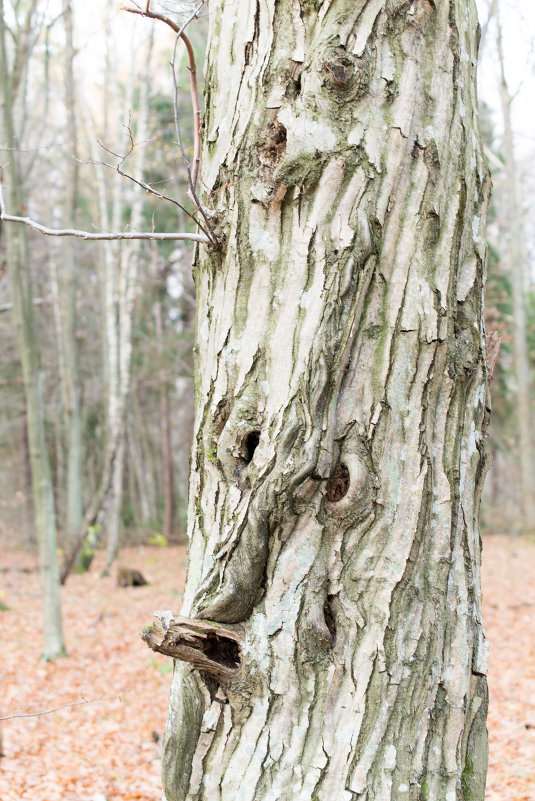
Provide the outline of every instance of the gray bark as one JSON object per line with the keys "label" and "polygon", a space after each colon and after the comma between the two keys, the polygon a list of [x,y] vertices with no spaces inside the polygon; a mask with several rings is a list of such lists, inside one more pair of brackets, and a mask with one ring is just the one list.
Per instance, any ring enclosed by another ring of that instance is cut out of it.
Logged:
{"label": "gray bark", "polygon": [[481,618],[479,502],[485,463],[483,435],[488,413],[482,304],[485,217],[490,183],[480,146],[476,99],[477,19],[471,0],[243,1],[211,1],[202,182],[217,218],[222,252],[198,251],[194,267],[197,290],[196,409],[189,507],[190,563],[182,617],[240,626],[240,675],[212,678],[187,662],[176,663],[163,750],[163,784],[167,801],[387,801],[483,801],[487,761],[486,706],[486,646]]}

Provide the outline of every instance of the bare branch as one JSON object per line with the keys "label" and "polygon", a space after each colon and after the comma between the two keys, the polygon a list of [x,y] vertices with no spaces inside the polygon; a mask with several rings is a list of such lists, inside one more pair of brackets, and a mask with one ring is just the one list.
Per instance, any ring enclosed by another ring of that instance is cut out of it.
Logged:
{"label": "bare branch", "polygon": [[7,222],[14,222],[24,224],[33,229],[47,236],[70,237],[80,238],[84,240],[104,241],[115,240],[144,240],[171,241],[186,240],[210,244],[211,240],[204,234],[144,232],[127,232],[119,233],[115,232],[103,233],[95,233],[73,229],[54,229],[48,228],[34,221],[27,217],[20,217],[9,215],[2,213],[0,220]]}
{"label": "bare branch", "polygon": [[0,717],[0,721],[13,720],[11,719],[38,717],[49,714],[66,708],[89,704],[97,703],[101,701],[106,700],[106,696],[102,696],[99,698],[91,700],[84,699],[78,702],[72,702],[61,705],[51,709],[33,713],[23,713]]}
{"label": "bare branch", "polygon": [[119,240],[146,240],[169,241],[186,240],[213,244],[212,239],[205,234],[191,233],[129,232],[104,232],[100,233],[83,231],[74,229],[55,229],[46,227],[28,217],[22,217],[7,214],[3,194],[3,188],[0,183],[0,219],[3,221],[23,224],[47,236],[68,237],[74,237],[86,240],[100,241]]}
{"label": "bare branch", "polygon": [[[98,143],[102,149],[119,159],[119,163],[114,165],[104,162],[99,163],[116,170],[121,176],[131,181],[155,196],[164,201],[174,204],[193,220],[206,235],[209,241],[213,246],[217,246],[217,240],[214,234],[213,234],[204,214],[202,215],[207,223],[207,229],[198,221],[194,215],[179,202],[167,195],[160,193],[148,184],[123,171],[121,167],[134,150],[135,146],[130,126],[124,125],[128,132],[130,140],[130,146],[128,151],[123,157],[105,146],[102,142],[97,139]],[[93,165],[98,162],[92,161]]]}
{"label": "bare branch", "polygon": [[[198,175],[200,159],[201,132],[201,118],[196,78],[196,65],[193,48],[189,39],[184,32],[188,24],[197,17],[205,1],[200,0],[199,5],[180,27],[170,18],[150,10],[150,0],[148,0],[145,10],[141,8],[135,0],[131,0],[136,8],[122,7],[127,12],[140,15],[146,18],[157,19],[168,25],[177,35],[171,63],[174,89],[174,107],[175,127],[179,146],[188,177],[189,193],[196,207],[202,215],[214,246],[218,244],[217,240],[210,222],[196,194],[196,186]],[[193,167],[191,167],[185,153],[182,141],[178,116],[178,88],[175,67],[177,39],[182,39],[188,54],[190,78],[190,90],[194,119],[194,144]]]}

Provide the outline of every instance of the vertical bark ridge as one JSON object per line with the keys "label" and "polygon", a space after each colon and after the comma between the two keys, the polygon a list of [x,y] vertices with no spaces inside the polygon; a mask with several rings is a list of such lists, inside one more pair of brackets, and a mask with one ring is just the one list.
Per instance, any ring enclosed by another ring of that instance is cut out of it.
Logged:
{"label": "vertical bark ridge", "polygon": [[484,461],[482,432],[487,416],[482,309],[483,233],[489,181],[480,150],[474,82],[477,21],[472,3],[459,0],[268,1],[262,4],[221,1],[212,5],[203,179],[226,244],[222,254],[198,253],[195,270],[198,298],[195,432],[189,520],[190,567],[182,614],[243,625],[242,677],[221,683],[214,697],[202,676],[177,665],[171,696],[171,709],[197,708],[193,720],[173,711],[166,736],[163,778],[167,801],[221,801],[431,800],[482,799],[484,790],[485,646],[479,595],[478,477]]}

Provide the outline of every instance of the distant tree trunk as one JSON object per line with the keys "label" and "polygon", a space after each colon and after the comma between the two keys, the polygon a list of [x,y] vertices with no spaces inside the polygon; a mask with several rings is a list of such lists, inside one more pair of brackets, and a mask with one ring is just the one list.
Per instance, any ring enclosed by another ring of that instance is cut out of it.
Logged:
{"label": "distant tree trunk", "polygon": [[[67,467],[65,525],[68,540],[72,541],[79,529],[82,521],[83,509],[82,460],[83,447],[78,346],[77,341],[76,307],[77,299],[77,276],[74,244],[72,239],[66,237],[63,242],[63,262],[61,272],[62,323],[65,372],[64,392],[67,450]],[[63,15],[66,40],[64,78],[67,121],[66,130],[72,153],[67,165],[67,176],[64,207],[64,219],[67,226],[75,224],[78,190],[78,160],[77,144],[78,138],[75,101],[73,26],[72,3],[66,0]]]}
{"label": "distant tree trunk", "polygon": [[151,502],[149,487],[152,477],[151,464],[146,461],[140,440],[143,436],[142,428],[145,422],[139,417],[135,417],[132,411],[132,403],[129,412],[126,436],[128,459],[128,468],[131,476],[140,519],[146,522],[154,518],[156,505]]}
{"label": "distant tree trunk", "polygon": [[503,150],[505,162],[507,202],[505,210],[509,237],[508,247],[503,250],[512,284],[514,361],[517,387],[517,409],[518,443],[520,459],[523,529],[525,534],[531,535],[535,533],[535,474],[533,456],[533,420],[531,394],[531,372],[527,341],[525,298],[525,278],[526,252],[523,219],[524,213],[514,151],[513,136],[511,120],[511,104],[513,99],[509,92],[505,76],[500,13],[498,0],[494,0],[493,7],[497,30],[497,46],[500,71],[499,89],[504,128],[503,137]]}
{"label": "distant tree trunk", "polygon": [[[141,242],[135,241],[121,248],[119,262],[120,266],[118,280],[117,340],[118,350],[117,377],[117,403],[112,422],[112,436],[117,445],[117,457],[115,461],[115,474],[113,480],[113,500],[108,521],[108,545],[106,565],[109,567],[117,555],[119,540],[119,530],[122,489],[123,463],[125,448],[126,410],[131,384],[132,334],[134,308],[138,287],[138,276],[142,257]],[[138,118],[135,134],[138,149],[134,152],[135,176],[142,179],[145,163],[144,146],[148,137],[148,114],[150,67],[153,39],[152,29],[145,53],[145,66],[141,82]],[[137,184],[131,189],[133,198],[131,203],[130,226],[131,230],[139,230],[142,226],[142,220],[144,204],[144,192]]]}
{"label": "distant tree trunk", "polygon": [[477,18],[472,0],[332,0],[328,2],[286,0],[211,1],[202,182],[224,244],[220,253],[200,248],[194,265],[197,290],[196,408],[189,511],[189,570],[182,614],[200,621],[189,629],[186,652],[193,663],[213,666],[213,676],[184,661],[175,666],[162,760],[166,801],[483,801],[487,763],[486,647],[481,619],[479,501],[485,465],[483,431],[488,414],[482,300],[486,209],[490,183],[480,146],[476,92]]}
{"label": "distant tree trunk", "polygon": [[162,473],[164,489],[164,515],[163,534],[168,540],[174,536],[174,496],[173,473],[173,457],[171,443],[171,420],[169,396],[167,383],[164,379],[161,386],[160,396],[161,437],[162,451]]}
{"label": "distant tree trunk", "polygon": [[24,501],[21,507],[21,526],[27,540],[28,546],[32,549],[36,547],[37,543],[35,537],[34,523],[35,517],[32,494],[31,464],[28,440],[26,405],[21,414],[21,437],[20,444],[21,462],[22,470],[21,470]]}
{"label": "distant tree trunk", "polygon": [[130,395],[131,401],[129,410],[130,418],[129,435],[132,442],[132,450],[136,450],[136,474],[138,483],[144,485],[140,492],[144,495],[143,506],[144,520],[155,519],[157,514],[157,499],[158,493],[156,484],[155,469],[156,457],[150,446],[147,428],[147,421],[140,406],[139,393],[139,387],[136,383],[132,388]]}
{"label": "distant tree trunk", "polygon": [[[164,511],[163,534],[168,540],[174,535],[174,494],[173,461],[171,421],[168,381],[164,368],[161,364],[160,377],[160,430],[161,452],[161,470],[164,493]],[[158,273],[157,260],[153,258],[153,273],[155,284],[156,298],[153,309],[156,338],[158,344],[159,358],[161,363],[165,347],[163,332],[164,328],[162,308],[162,304],[160,296],[165,289],[165,281]]]}
{"label": "distant tree trunk", "polygon": [[[18,346],[23,371],[32,480],[43,587],[44,625],[44,637],[43,658],[50,660],[65,654],[61,615],[59,584],[59,572],[56,553],[56,526],[52,480],[45,435],[41,369],[38,345],[37,321],[35,317],[26,230],[24,226],[2,225],[2,233],[6,242],[7,260]],[[14,115],[13,75],[9,67],[6,44],[6,30],[3,0],[0,0],[0,79],[1,129],[2,141],[5,147],[16,148],[18,143],[15,133]],[[3,156],[5,168],[6,202],[17,213],[22,205],[22,179],[16,151],[8,150]],[[19,56],[28,56],[23,50],[19,50]]]}

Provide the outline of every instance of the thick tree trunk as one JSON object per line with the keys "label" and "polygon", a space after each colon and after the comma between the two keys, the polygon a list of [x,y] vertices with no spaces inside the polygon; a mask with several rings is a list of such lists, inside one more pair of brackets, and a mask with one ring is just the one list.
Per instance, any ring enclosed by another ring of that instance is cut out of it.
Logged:
{"label": "thick tree trunk", "polygon": [[[56,551],[56,523],[52,479],[45,434],[42,377],[38,344],[37,322],[35,318],[27,234],[23,227],[2,224],[2,233],[6,241],[7,261],[19,353],[23,372],[32,483],[43,590],[43,626],[44,634],[43,659],[55,659],[65,654],[60,605],[59,574]],[[6,31],[3,0],[0,0],[0,118],[2,142],[10,149],[5,155],[5,172],[2,179],[7,184],[6,201],[10,209],[19,210],[22,205],[21,189],[22,183],[20,168],[17,156],[14,117],[13,72],[9,68],[6,46]],[[23,49],[17,55],[27,57],[28,53]]]}
{"label": "thick tree trunk", "polygon": [[284,801],[483,800],[486,770],[486,648],[481,619],[478,507],[485,462],[482,434],[488,413],[482,307],[485,214],[490,181],[480,150],[475,83],[478,20],[471,0],[333,0],[324,2],[219,0],[211,4],[202,182],[218,216],[222,253],[199,252],[196,260],[197,308],[196,412],[189,512],[190,564],[182,616],[242,626],[239,677],[211,678],[188,663],[176,664],[163,752],[163,782],[167,801]]}

